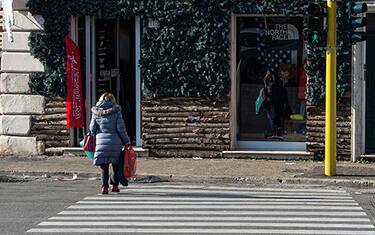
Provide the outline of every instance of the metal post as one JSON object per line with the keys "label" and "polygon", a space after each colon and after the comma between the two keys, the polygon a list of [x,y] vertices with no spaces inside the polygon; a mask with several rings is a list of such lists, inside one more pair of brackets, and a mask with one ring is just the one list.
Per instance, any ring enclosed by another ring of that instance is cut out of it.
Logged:
{"label": "metal post", "polygon": [[141,108],[142,104],[142,87],[141,70],[140,66],[141,54],[141,26],[142,28],[141,20],[140,16],[136,16],[135,19],[135,56],[136,86],[136,140],[136,146],[138,147],[142,147],[142,125],[141,121],[142,117],[142,112]]}
{"label": "metal post", "polygon": [[327,40],[326,63],[326,124],[325,151],[325,176],[332,176],[336,175],[336,66],[337,68],[336,61],[336,13],[337,5],[335,1],[329,0],[327,1],[328,17],[328,27]]}

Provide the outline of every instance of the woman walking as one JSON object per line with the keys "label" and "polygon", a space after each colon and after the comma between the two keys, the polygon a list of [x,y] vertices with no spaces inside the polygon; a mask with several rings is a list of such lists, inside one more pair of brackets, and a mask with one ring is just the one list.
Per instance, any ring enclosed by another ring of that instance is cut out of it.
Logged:
{"label": "woman walking", "polygon": [[102,183],[101,194],[108,194],[109,188],[109,165],[112,164],[113,171],[113,175],[110,180],[112,187],[112,192],[120,192],[118,187],[119,183],[119,179],[117,178],[121,153],[123,147],[131,143],[127,134],[123,118],[121,112],[121,107],[116,102],[114,95],[108,92],[102,95],[96,105],[91,109],[92,113],[92,117],[90,125],[90,130],[91,134],[96,136],[96,144],[93,164],[101,167],[101,175]]}

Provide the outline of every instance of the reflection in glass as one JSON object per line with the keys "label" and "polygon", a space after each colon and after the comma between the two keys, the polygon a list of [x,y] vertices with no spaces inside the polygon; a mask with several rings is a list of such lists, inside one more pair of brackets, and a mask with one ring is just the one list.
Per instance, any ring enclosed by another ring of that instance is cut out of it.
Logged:
{"label": "reflection in glass", "polygon": [[242,141],[305,141],[305,96],[307,79],[303,66],[303,39],[302,35],[303,17],[239,17],[237,23],[237,77],[239,93],[239,106],[238,110],[239,132],[238,139]]}

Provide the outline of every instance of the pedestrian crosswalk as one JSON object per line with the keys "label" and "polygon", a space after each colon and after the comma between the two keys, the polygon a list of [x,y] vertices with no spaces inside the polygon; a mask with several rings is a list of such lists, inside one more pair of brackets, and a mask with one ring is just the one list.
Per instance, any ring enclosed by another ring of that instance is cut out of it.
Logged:
{"label": "pedestrian crosswalk", "polygon": [[119,194],[100,195],[90,196],[68,207],[57,215],[42,222],[26,232],[36,234],[61,234],[65,233],[74,234],[170,234],[341,234],[375,234],[375,228],[364,211],[354,199],[347,192],[340,190],[308,189],[252,188],[219,187],[211,186],[163,185],[145,186],[135,185],[122,190]]}

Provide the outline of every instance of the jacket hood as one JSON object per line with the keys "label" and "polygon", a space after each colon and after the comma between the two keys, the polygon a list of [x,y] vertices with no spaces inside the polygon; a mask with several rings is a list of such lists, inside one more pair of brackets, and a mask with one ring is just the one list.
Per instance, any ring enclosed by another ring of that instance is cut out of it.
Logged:
{"label": "jacket hood", "polygon": [[92,113],[93,113],[98,116],[105,116],[110,115],[115,112],[119,112],[121,111],[121,107],[118,105],[117,104],[113,105],[113,103],[109,101],[100,101],[91,109]]}

